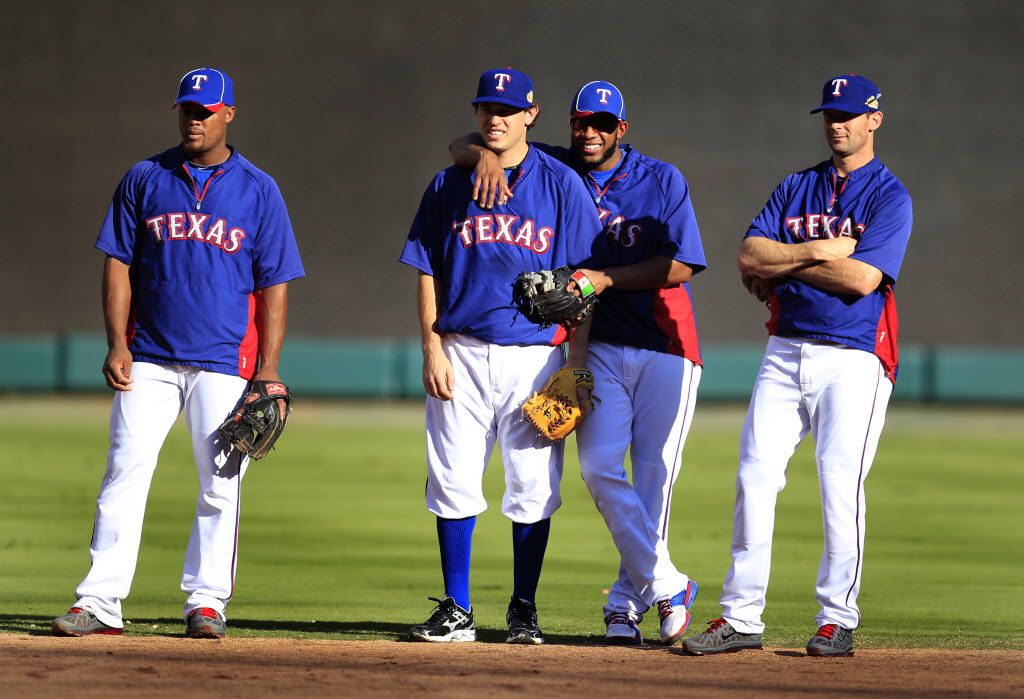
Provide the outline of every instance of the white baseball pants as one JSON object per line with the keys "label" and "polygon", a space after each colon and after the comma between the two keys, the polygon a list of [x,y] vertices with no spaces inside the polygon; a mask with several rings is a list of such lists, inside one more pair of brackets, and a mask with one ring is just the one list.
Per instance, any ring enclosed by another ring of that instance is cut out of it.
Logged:
{"label": "white baseball pants", "polygon": [[761,633],[770,569],[776,500],[785,485],[787,464],[799,443],[809,431],[814,435],[824,530],[824,548],[817,577],[818,625],[833,623],[855,630],[861,621],[857,603],[863,563],[865,520],[864,484],[875,454],[892,385],[874,354],[836,344],[797,339],[771,337],[756,381],[741,438],[735,504],[731,567],[722,591],[723,617],[741,633]]}
{"label": "white baseball pants", "polygon": [[426,502],[428,510],[441,518],[454,519],[476,516],[488,508],[481,484],[496,441],[500,443],[506,486],[502,503],[502,513],[514,522],[529,524],[550,517],[560,506],[560,482],[563,464],[564,442],[552,443],[538,435],[520,411],[523,401],[544,385],[548,378],[564,364],[561,348],[549,346],[501,346],[464,335],[450,334],[443,337],[443,349],[453,368],[455,379],[453,400],[444,401],[428,396],[426,403],[427,482]]}
{"label": "white baseball pants", "polygon": [[216,429],[246,391],[246,379],[183,366],[167,366],[135,361],[132,368],[133,390],[115,394],[110,422],[110,444],[106,470],[98,498],[91,549],[92,568],[76,590],[77,606],[88,609],[102,622],[113,627],[123,627],[121,602],[129,593],[136,567],[146,503],[158,456],[168,432],[183,409],[191,439],[199,480],[199,493],[193,526],[186,550],[181,587],[189,595],[184,606],[184,617],[196,608],[209,607],[223,614],[227,602],[232,595],[236,563],[241,480],[249,460],[229,446],[225,448]]}
{"label": "white baseball pants", "polygon": [[[673,486],[680,472],[682,449],[691,424],[702,367],[685,358],[665,353],[599,342],[590,343],[588,365],[595,377],[596,407],[576,431],[582,476],[611,534],[621,558],[618,578],[610,591],[605,612],[630,612],[639,617],[658,600],[673,596],[686,587],[690,579],[673,565],[667,546]],[[623,466],[628,448],[632,465],[632,484]]]}

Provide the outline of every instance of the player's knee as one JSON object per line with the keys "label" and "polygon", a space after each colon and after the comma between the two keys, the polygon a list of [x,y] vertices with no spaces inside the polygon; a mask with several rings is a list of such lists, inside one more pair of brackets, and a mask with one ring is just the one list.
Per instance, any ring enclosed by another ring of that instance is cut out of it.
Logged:
{"label": "player's knee", "polygon": [[580,452],[580,458],[581,476],[586,484],[592,488],[602,483],[626,482],[626,473],[621,461],[596,453]]}
{"label": "player's knee", "polygon": [[742,491],[772,490],[777,492],[783,490],[786,484],[785,465],[780,468],[774,465],[753,463],[741,463],[737,476],[737,488]]}

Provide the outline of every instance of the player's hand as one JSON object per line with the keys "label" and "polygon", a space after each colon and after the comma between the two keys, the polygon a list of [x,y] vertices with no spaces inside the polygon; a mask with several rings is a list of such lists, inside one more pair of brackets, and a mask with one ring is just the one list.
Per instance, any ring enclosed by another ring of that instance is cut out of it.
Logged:
{"label": "player's hand", "polygon": [[474,185],[472,197],[478,206],[485,209],[491,209],[496,203],[503,206],[513,196],[508,184],[504,170],[500,165],[496,154],[484,148],[474,171]]}
{"label": "player's hand", "polygon": [[450,362],[440,349],[436,348],[424,352],[422,377],[424,388],[429,396],[446,401],[453,399],[455,383],[453,369]]}
{"label": "player's hand", "polygon": [[131,370],[133,361],[131,353],[124,344],[110,348],[105,359],[102,370],[107,386],[116,391],[128,391],[132,390]]}
{"label": "player's hand", "polygon": [[581,413],[581,416],[585,418],[589,412],[589,406],[591,405],[592,393],[590,389],[581,386],[576,389],[577,398]]}
{"label": "player's hand", "polygon": [[741,278],[745,288],[752,295],[756,297],[759,301],[767,303],[779,279],[765,279],[752,275],[742,275]]}
{"label": "player's hand", "polygon": [[[601,270],[595,270],[580,268],[574,271],[581,273],[588,278],[594,287],[597,294],[599,295],[607,288],[611,285],[611,278]],[[577,286],[575,281],[570,281],[565,288],[572,292],[578,297],[583,298]]]}
{"label": "player's hand", "polygon": [[[269,381],[284,384],[277,371],[268,367],[262,367],[251,380],[256,381]],[[278,414],[282,417],[282,421],[286,422],[290,413],[287,402],[283,398],[278,398],[276,402],[278,409]]]}

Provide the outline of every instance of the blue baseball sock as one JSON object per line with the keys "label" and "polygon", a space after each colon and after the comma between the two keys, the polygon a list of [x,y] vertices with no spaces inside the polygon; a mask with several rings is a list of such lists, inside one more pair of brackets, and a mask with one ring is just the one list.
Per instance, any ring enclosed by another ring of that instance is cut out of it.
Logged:
{"label": "blue baseball sock", "polygon": [[452,597],[459,606],[468,611],[470,607],[469,581],[472,537],[476,521],[476,516],[460,519],[449,519],[437,518],[437,529],[444,586],[446,595]]}
{"label": "blue baseball sock", "polygon": [[550,517],[531,524],[513,523],[514,582],[513,597],[534,603],[550,531]]}

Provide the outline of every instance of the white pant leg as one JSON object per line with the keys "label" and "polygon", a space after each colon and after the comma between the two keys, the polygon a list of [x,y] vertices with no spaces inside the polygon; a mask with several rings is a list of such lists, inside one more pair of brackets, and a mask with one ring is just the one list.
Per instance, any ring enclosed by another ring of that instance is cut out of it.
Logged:
{"label": "white pant leg", "polygon": [[224,615],[225,607],[233,592],[236,565],[241,483],[249,460],[220,437],[217,429],[231,410],[235,409],[248,383],[244,378],[182,366],[185,383],[184,409],[186,424],[190,432],[199,485],[195,518],[186,551],[181,584],[181,589],[188,594],[183,610],[185,619],[194,608],[209,607]]}
{"label": "white pant leg", "polygon": [[425,494],[427,509],[438,517],[456,519],[478,515],[487,509],[482,486],[482,480],[497,436],[489,375],[489,344],[468,336],[449,334],[442,339],[443,349],[452,366],[454,374],[454,397],[447,402],[427,396],[426,410],[427,480]]}
{"label": "white pant leg", "polygon": [[631,439],[633,418],[632,385],[627,385],[623,375],[624,347],[593,341],[589,346],[588,367],[595,377],[594,408],[577,429],[576,437],[582,477],[608,528],[620,557],[618,579],[611,589],[604,610],[606,614],[618,611],[642,615],[650,605],[643,601],[636,589],[645,585],[640,577],[636,587],[632,584],[622,556],[622,551],[633,551],[637,570],[651,570],[656,563],[651,543],[657,539],[657,528],[650,520],[629,479],[624,463]]}
{"label": "white pant leg", "polygon": [[565,363],[561,348],[546,346],[505,346],[491,345],[491,375],[498,440],[502,454],[506,488],[503,496],[502,513],[515,523],[530,524],[551,517],[561,504],[560,487],[564,457],[564,440],[553,443],[541,437],[522,414],[521,404],[543,385]]}
{"label": "white pant leg", "polygon": [[[701,369],[688,360],[670,354],[600,343],[591,344],[590,365],[595,374],[595,394],[602,399],[598,407],[583,423],[577,438],[583,475],[621,556],[619,577],[610,592],[605,612],[626,611],[641,615],[656,601],[676,594],[688,584],[688,577],[675,569],[666,546],[672,487],[679,473],[679,457],[692,416]],[[629,482],[623,465],[626,448],[631,444],[633,483]]]}
{"label": "white pant leg", "polygon": [[651,574],[647,589],[640,589],[645,601],[654,602],[676,594],[688,585],[689,577],[673,566],[668,550],[669,527],[673,489],[682,467],[682,451],[693,417],[702,368],[691,361],[674,355],[646,350],[633,350],[643,359],[634,397],[634,421],[631,455],[634,486],[658,532],[656,547],[657,563]]}
{"label": "white pant leg", "polygon": [[90,551],[92,564],[89,573],[76,589],[77,605],[89,609],[104,625],[123,627],[121,602],[129,593],[135,572],[147,498],[160,449],[182,406],[182,392],[179,385],[179,373],[175,368],[135,361],[132,368],[133,388],[129,391],[115,393],[110,420],[110,445],[105,473],[99,494]]}
{"label": "white pant leg", "polygon": [[807,352],[815,366],[814,379],[818,381],[808,401],[812,432],[815,436],[824,532],[824,547],[819,567],[816,594],[821,609],[816,618],[818,626],[834,623],[853,630],[860,624],[860,612],[857,603],[861,580],[865,534],[865,502],[864,485],[876,451],[892,386],[876,356],[861,350],[824,345],[810,345]]}
{"label": "white pant leg", "polygon": [[724,618],[741,633],[761,633],[765,627],[761,619],[770,572],[775,509],[778,494],[785,486],[787,464],[799,443],[809,430],[809,423],[801,392],[801,342],[773,336],[769,341],[753,391],[741,438],[735,499],[731,566],[726,578],[720,600]]}

